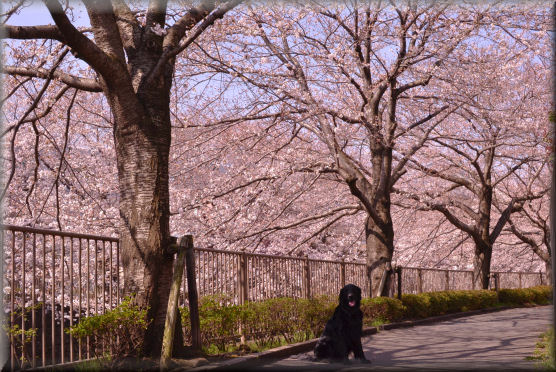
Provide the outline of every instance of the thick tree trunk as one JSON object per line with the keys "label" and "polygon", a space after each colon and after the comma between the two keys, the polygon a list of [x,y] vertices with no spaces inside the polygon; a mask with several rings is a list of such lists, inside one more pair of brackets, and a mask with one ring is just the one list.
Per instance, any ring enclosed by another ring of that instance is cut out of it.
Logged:
{"label": "thick tree trunk", "polygon": [[488,289],[489,284],[490,270],[491,261],[492,253],[492,246],[484,242],[479,242],[475,241],[475,252],[473,266],[473,289]]}
{"label": "thick tree trunk", "polygon": [[[142,107],[126,105],[114,97],[108,97],[115,120],[115,128],[114,132],[116,149],[120,195],[120,230],[122,266],[126,268],[124,272],[124,295],[133,295],[138,304],[148,308],[147,316],[151,321],[145,334],[144,353],[153,357],[160,357],[168,299],[172,277],[173,255],[168,252],[170,242],[169,219],[169,183],[168,166],[171,137],[168,99],[165,94],[151,92],[144,97]],[[175,341],[175,355],[183,354],[183,337],[180,322]]]}
{"label": "thick tree trunk", "polygon": [[384,222],[377,223],[370,215],[367,219],[365,228],[366,236],[367,264],[370,286],[370,297],[389,296],[394,279],[392,267],[391,263],[394,250],[394,235],[392,222],[390,216],[390,209],[389,203],[377,203],[377,214],[384,218]]}

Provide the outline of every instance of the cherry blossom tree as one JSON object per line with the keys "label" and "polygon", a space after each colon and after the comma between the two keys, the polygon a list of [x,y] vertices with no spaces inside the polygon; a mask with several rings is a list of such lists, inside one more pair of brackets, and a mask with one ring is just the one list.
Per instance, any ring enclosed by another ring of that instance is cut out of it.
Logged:
{"label": "cherry blossom tree", "polygon": [[[66,4],[65,8],[56,0],[48,0],[44,3],[55,24],[29,26],[3,25],[5,38],[16,40],[35,41],[39,54],[10,59],[3,68],[3,73],[13,76],[32,78],[22,85],[20,79],[13,83],[24,89],[30,83],[35,90],[33,101],[13,125],[9,126],[3,135],[10,136],[13,144],[21,127],[32,125],[37,121],[29,120],[38,103],[43,100],[59,100],[64,95],[75,97],[77,90],[102,93],[110,110],[118,178],[121,255],[124,268],[125,294],[134,294],[139,305],[148,306],[148,318],[153,319],[145,334],[145,350],[155,356],[160,352],[171,276],[172,256],[170,250],[168,165],[171,139],[170,94],[176,58],[213,24],[240,2],[235,0],[219,3],[208,1],[197,3],[186,10],[169,8],[166,1],[150,1],[147,8],[134,7],[142,4],[127,4],[123,1],[83,1],[88,18],[89,26],[76,26],[73,9]],[[55,80],[66,85],[56,93],[51,85]],[[70,109],[76,102],[70,101],[66,122],[70,124]],[[65,142],[60,155],[62,165],[67,142]],[[72,54],[75,58],[73,68],[69,62]],[[56,185],[62,182],[61,177],[56,177]],[[178,338],[176,345],[182,344]]]}
{"label": "cherry blossom tree", "polygon": [[[525,47],[519,47],[500,36],[495,46],[486,44],[468,55],[468,60],[460,56],[461,64],[449,70],[443,80],[452,86],[453,99],[460,102],[461,108],[447,121],[436,128],[430,140],[429,151],[421,153],[411,160],[411,169],[418,170],[427,176],[424,191],[421,176],[414,174],[405,185],[412,184],[410,193],[400,192],[420,203],[419,209],[438,211],[451,223],[470,237],[475,244],[474,263],[474,283],[477,288],[488,288],[491,261],[494,244],[513,213],[524,210],[524,203],[544,197],[549,189],[542,181],[541,174],[546,162],[546,155],[539,134],[547,124],[545,113],[550,102],[548,87],[538,83],[548,78],[549,71],[539,58],[531,57],[530,51],[536,36],[530,35]],[[541,50],[546,50],[546,38],[536,46]]]}
{"label": "cherry blossom tree", "polygon": [[366,214],[365,229],[366,258],[373,295],[385,295],[391,282],[391,262],[394,250],[394,228],[391,213],[391,191],[406,171],[407,162],[421,149],[436,126],[458,107],[437,95],[429,95],[428,90],[445,64],[465,41],[477,36],[482,25],[491,22],[489,7],[465,7],[456,5],[424,3],[390,4],[372,3],[368,5],[344,4],[337,6],[315,4],[310,10],[275,6],[262,10],[254,7],[247,9],[237,23],[222,24],[229,32],[218,42],[202,44],[190,57],[192,64],[204,65],[208,73],[220,74],[228,86],[250,85],[251,89],[231,111],[237,120],[248,112],[257,111],[258,115],[278,116],[284,121],[292,122],[292,131],[308,132],[313,140],[321,143],[325,151],[323,161],[349,191]]}

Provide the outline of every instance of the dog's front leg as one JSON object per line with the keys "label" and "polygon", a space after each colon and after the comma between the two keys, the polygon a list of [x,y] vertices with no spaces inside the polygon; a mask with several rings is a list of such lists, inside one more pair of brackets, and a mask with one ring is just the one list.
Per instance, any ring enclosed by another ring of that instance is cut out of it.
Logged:
{"label": "dog's front leg", "polygon": [[354,355],[355,359],[357,359],[362,363],[371,363],[365,356],[363,351],[361,342],[359,341],[354,349]]}

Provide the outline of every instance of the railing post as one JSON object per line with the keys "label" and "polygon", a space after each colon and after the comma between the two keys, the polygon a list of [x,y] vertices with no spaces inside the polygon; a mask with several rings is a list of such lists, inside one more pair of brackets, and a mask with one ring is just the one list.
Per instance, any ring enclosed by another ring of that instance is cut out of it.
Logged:
{"label": "railing post", "polygon": [[345,271],[345,260],[343,257],[340,266],[340,282],[342,287],[344,287],[346,284]]}
{"label": "railing post", "polygon": [[248,300],[248,286],[247,263],[247,257],[245,252],[242,252],[240,256],[239,274],[240,296],[240,304],[245,304]]}
{"label": "railing post", "polygon": [[[169,364],[172,355],[175,327],[178,314],[178,301],[181,281],[183,276],[183,272],[186,256],[188,250],[193,251],[192,235],[186,235],[180,239],[180,242],[177,248],[177,256],[173,266],[173,277],[171,285],[163,337],[162,349],[160,363],[160,369],[165,370],[169,368]],[[190,300],[190,309],[192,304]],[[190,289],[188,293],[192,293]],[[190,314],[194,313],[190,310]],[[197,321],[198,319],[198,311],[197,313]],[[192,333],[194,328],[193,326],[192,326]],[[194,323],[192,318],[192,324]]]}
{"label": "railing post", "polygon": [[541,285],[545,284],[543,282],[543,276],[542,271],[539,270],[540,280],[540,285]]}
{"label": "railing post", "polygon": [[493,274],[495,275],[495,289],[498,295],[500,288],[500,274],[498,273]]}
{"label": "railing post", "polygon": [[522,273],[520,272],[518,273],[519,277],[519,288],[522,288]]}
{"label": "railing post", "polygon": [[400,266],[399,265],[396,269],[398,278],[397,285],[397,293],[398,291],[397,297],[400,301],[402,298],[402,267]]}
{"label": "railing post", "polygon": [[304,294],[307,299],[311,298],[311,279],[310,270],[309,259],[306,255],[304,261],[303,280],[305,284],[304,290],[305,288],[305,292]]}
{"label": "railing post", "polygon": [[189,307],[191,327],[192,345],[193,350],[201,350],[200,322],[198,304],[198,296],[195,272],[195,257],[194,252],[193,239],[191,235],[185,235],[180,242],[180,246],[185,246],[185,256]]}
{"label": "railing post", "polygon": [[423,293],[423,285],[422,270],[420,269],[418,269],[418,293]]}

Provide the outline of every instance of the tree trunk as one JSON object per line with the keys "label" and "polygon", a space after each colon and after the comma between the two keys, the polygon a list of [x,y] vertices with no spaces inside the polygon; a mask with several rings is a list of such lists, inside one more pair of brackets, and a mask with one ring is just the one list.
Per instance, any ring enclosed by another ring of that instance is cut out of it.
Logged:
{"label": "tree trunk", "polygon": [[379,202],[376,206],[376,211],[386,222],[380,221],[378,224],[370,215],[367,219],[365,232],[366,236],[367,264],[367,270],[370,282],[370,297],[389,296],[394,280],[392,267],[391,263],[394,250],[393,237],[394,239],[393,226],[390,217],[389,203]]}
{"label": "tree trunk", "polygon": [[[124,296],[134,296],[137,305],[148,307],[147,316],[150,322],[145,334],[144,353],[155,358],[160,356],[168,299],[172,277],[173,255],[168,252],[170,242],[169,219],[169,183],[168,167],[171,138],[169,111],[169,98],[162,88],[157,92],[153,90],[136,97],[143,97],[141,105],[127,105],[112,95],[108,97],[115,120],[114,134],[116,150],[120,196],[120,220],[121,258],[124,269]],[[180,355],[183,351],[183,337],[180,321],[175,337],[175,355]]]}
{"label": "tree trunk", "polygon": [[488,289],[489,286],[490,268],[492,252],[492,246],[484,242],[479,242],[475,241],[475,249],[473,273],[473,289]]}

